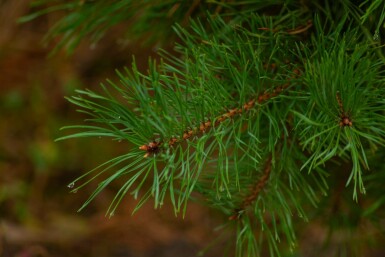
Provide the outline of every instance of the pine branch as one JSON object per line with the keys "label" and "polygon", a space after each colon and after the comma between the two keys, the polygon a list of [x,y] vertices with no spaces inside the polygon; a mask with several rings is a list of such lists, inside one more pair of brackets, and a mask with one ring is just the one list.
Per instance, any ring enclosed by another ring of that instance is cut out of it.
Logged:
{"label": "pine branch", "polygon": [[[129,193],[140,199],[134,212],[152,197],[157,209],[168,197],[173,204],[175,213],[184,213],[193,193],[199,193],[198,201],[204,201],[230,218],[229,224],[236,226],[236,256],[261,256],[265,245],[270,254],[278,256],[284,252],[283,240],[291,251],[296,244],[297,217],[306,220],[312,217],[321,195],[327,195],[329,185],[354,185],[348,191],[357,202],[359,192],[384,191],[377,179],[383,181],[383,173],[369,174],[369,165],[383,169],[377,162],[382,156],[385,143],[385,102],[383,50],[370,34],[372,30],[377,32],[385,18],[380,2],[358,4],[343,0],[332,4],[327,1],[277,1],[255,1],[197,1],[186,5],[173,1],[144,8],[143,18],[155,15],[154,10],[164,10],[157,16],[177,17],[181,24],[174,27],[181,42],[174,47],[180,58],[161,50],[161,63],[150,62],[148,73],[140,73],[133,62],[132,69],[118,72],[119,82],[108,81],[102,93],[79,89],[79,96],[69,98],[87,117],[90,124],[66,127],[82,131],[60,139],[93,136],[102,136],[129,142],[130,152],[108,161],[74,181],[70,186],[76,191],[94,179],[102,180],[83,208],[114,180],[123,182],[107,212],[112,216],[125,195]],[[377,193],[365,216],[371,217],[385,202]],[[341,172],[339,164],[350,170],[348,176],[327,176]],[[86,10],[79,8],[80,13],[109,4],[100,2]],[[190,19],[188,27],[184,22],[190,17],[205,17],[205,19]],[[204,6],[210,6],[209,11],[202,16]],[[122,20],[131,15],[122,13]],[[372,13],[377,19],[368,18]],[[120,3],[128,5],[128,0]],[[305,167],[308,173],[301,172]]]}
{"label": "pine branch", "polygon": [[[200,123],[199,127],[189,128],[183,132],[182,136],[178,137],[172,137],[168,140],[167,144],[168,144],[167,148],[174,147],[176,143],[180,143],[193,137],[197,137],[199,133],[205,134],[211,127],[216,127],[218,126],[227,120],[234,118],[237,114],[241,115],[247,112],[253,108],[258,102],[258,107],[272,98],[277,96],[290,86],[290,82],[284,84],[273,89],[272,92],[265,92],[261,94],[256,98],[250,100],[241,107],[231,109],[227,112],[213,119],[213,122],[209,119]],[[166,149],[164,146],[165,142],[161,141],[152,141],[139,147],[140,150],[146,151],[144,156],[145,158],[149,156],[158,154]],[[300,73],[298,69],[294,69],[292,79],[296,78]]]}
{"label": "pine branch", "polygon": [[175,0],[164,1],[160,0],[135,1],[131,0],[125,0],[108,2],[87,0],[70,0],[63,3],[61,1],[41,0],[35,0],[31,2],[32,13],[21,18],[17,21],[22,22],[27,22],[47,14],[58,12],[63,12],[66,14],[55,23],[48,32],[45,38],[46,43],[57,39],[57,43],[51,54],[57,53],[60,49],[64,48],[68,53],[72,54],[81,41],[86,37],[94,44],[98,43],[102,38],[108,35],[108,31],[119,24],[126,24],[127,31],[122,36],[124,39],[128,34],[130,40],[134,39],[145,44],[165,43],[165,39],[173,38],[172,27],[177,23],[187,26],[190,19],[195,18],[204,18],[208,15],[221,15],[229,17],[235,20],[239,19],[243,16],[265,8],[272,5],[290,5],[291,0],[286,0],[274,1],[274,3],[267,3],[264,1],[246,1],[226,3],[219,1],[206,1],[194,0],[192,3]]}

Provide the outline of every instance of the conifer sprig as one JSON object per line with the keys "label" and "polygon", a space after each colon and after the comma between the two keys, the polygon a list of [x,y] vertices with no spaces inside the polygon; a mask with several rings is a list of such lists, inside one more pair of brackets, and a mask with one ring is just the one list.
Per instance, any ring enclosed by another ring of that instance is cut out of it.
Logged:
{"label": "conifer sprig", "polygon": [[129,41],[141,39],[142,42],[153,44],[163,42],[173,36],[172,27],[177,23],[187,26],[191,18],[204,18],[208,15],[216,16],[220,15],[226,17],[236,20],[241,19],[243,15],[247,15],[258,11],[272,5],[291,5],[291,0],[278,0],[273,3],[266,3],[266,1],[232,1],[228,2],[224,1],[202,0],[187,1],[171,0],[166,1],[162,0],[149,0],[139,1],[129,0],[111,1],[75,0],[62,1],[58,0],[36,0],[31,2],[32,13],[20,18],[18,22],[28,22],[40,16],[55,12],[59,12],[59,18],[46,35],[44,41],[48,42],[56,39],[57,43],[53,49],[52,54],[63,48],[69,53],[73,52],[82,40],[86,38],[95,44],[108,34],[108,31],[120,24],[126,24],[127,31],[119,38],[123,41]]}
{"label": "conifer sprig", "polygon": [[[385,107],[383,102],[378,96],[384,93],[378,83],[382,83],[383,79],[379,69],[383,64],[377,61],[373,62],[375,54],[368,46],[354,46],[345,38],[341,38],[336,45],[331,45],[329,50],[325,47],[318,60],[308,60],[304,72],[305,82],[310,88],[310,100],[304,115],[295,112],[308,126],[302,129],[301,134],[303,146],[312,152],[312,156],[304,165],[311,169],[326,162],[336,155],[346,158],[346,152],[350,152],[353,168],[347,183],[354,182],[354,191],[353,198],[357,200],[357,188],[364,194],[365,190],[362,178],[363,170],[368,170],[367,152],[376,150],[375,144],[384,146],[384,116],[377,111]],[[360,73],[365,70],[365,74]]]}
{"label": "conifer sprig", "polygon": [[[383,24],[385,13],[372,8],[382,6],[379,1],[357,5],[349,1],[339,1],[332,5],[328,2],[279,1],[272,3],[265,1],[209,1],[216,7],[207,14],[206,19],[191,19],[187,28],[183,23],[174,27],[180,40],[175,49],[181,57],[175,57],[165,51],[160,52],[162,58],[160,62],[151,61],[147,73],[138,72],[134,62],[131,68],[118,73],[119,82],[109,80],[100,93],[87,90],[78,90],[79,95],[68,99],[89,116],[88,125],[69,126],[65,128],[82,130],[60,139],[92,136],[109,137],[115,140],[128,142],[128,152],[104,163],[71,183],[72,190],[77,190],[95,179],[101,180],[95,191],[80,209],[82,209],[113,181],[121,181],[122,185],[108,209],[108,214],[113,215],[125,195],[130,194],[139,199],[136,210],[152,197],[157,209],[168,197],[173,205],[175,213],[186,212],[187,204],[193,193],[200,193],[201,199],[230,217],[229,225],[237,229],[236,250],[237,256],[261,256],[263,245],[267,245],[271,256],[280,255],[283,240],[290,250],[296,245],[295,224],[298,218],[309,220],[309,208],[315,208],[321,195],[328,194],[330,167],[343,166],[350,171],[341,184],[351,185],[353,199],[358,200],[359,192],[365,193],[367,189],[384,191],[374,182],[375,178],[383,179],[382,174],[369,174],[369,163],[376,159],[385,145],[385,102],[383,49],[379,47],[379,42],[368,36],[370,30],[381,27],[367,15],[372,14]],[[171,0],[167,6],[168,13],[182,12],[192,16],[200,8],[197,0],[187,8]],[[370,216],[385,202],[380,196],[363,215]]]}

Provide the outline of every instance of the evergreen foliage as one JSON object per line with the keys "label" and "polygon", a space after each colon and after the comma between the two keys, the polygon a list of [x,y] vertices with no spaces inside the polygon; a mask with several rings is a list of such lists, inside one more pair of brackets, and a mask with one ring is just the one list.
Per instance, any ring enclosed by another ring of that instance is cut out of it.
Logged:
{"label": "evergreen foliage", "polygon": [[[188,213],[187,203],[193,198],[223,212],[235,234],[236,256],[262,256],[266,248],[271,256],[290,256],[297,244],[296,231],[301,218],[306,221],[317,220],[334,209],[335,200],[350,211],[340,207],[341,223],[337,215],[323,222],[332,230],[342,230],[346,224],[359,234],[363,223],[380,224],[385,202],[384,173],[385,118],[384,55],[381,36],[385,27],[385,4],[382,0],[368,1],[297,1],[291,0],[255,1],[126,1],[61,1],[23,18],[24,22],[46,12],[62,9],[68,12],[52,29],[47,36],[61,38],[57,47],[67,47],[71,52],[86,35],[97,41],[111,26],[130,20],[132,31],[152,34],[153,41],[160,38],[159,33],[170,33],[171,22],[179,40],[175,47],[176,55],[160,50],[161,62],[150,61],[147,73],[139,72],[134,61],[132,67],[117,71],[117,79],[112,79],[101,85],[102,93],[78,89],[77,95],[67,98],[87,116],[86,124],[64,127],[78,131],[58,139],[85,137],[109,137],[115,140],[129,142],[130,149],[124,154],[106,162],[76,179],[69,187],[78,190],[97,178],[99,185],[80,210],[84,208],[115,179],[122,184],[106,213],[112,216],[127,193],[139,199],[138,208],[152,197],[158,209],[168,198],[173,205],[175,213]],[[360,255],[359,246],[352,241],[345,249],[346,256]],[[354,213],[354,220],[349,220],[350,215],[343,215],[344,211]],[[382,224],[376,233],[384,233]]]}

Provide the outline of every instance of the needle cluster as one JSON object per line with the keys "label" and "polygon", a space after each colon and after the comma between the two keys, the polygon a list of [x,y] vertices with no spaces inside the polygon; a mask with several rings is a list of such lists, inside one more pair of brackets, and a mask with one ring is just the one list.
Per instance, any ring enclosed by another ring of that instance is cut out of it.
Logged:
{"label": "needle cluster", "polygon": [[[143,6],[137,1],[126,0],[122,1],[75,1],[54,5],[24,18],[28,20],[44,13],[59,9],[69,11],[51,30],[49,37],[61,37],[58,47],[74,48],[86,34],[97,40],[115,24],[130,21],[138,32],[151,32],[156,40],[159,30],[166,35],[174,29],[177,41],[174,55],[160,49],[161,62],[151,61],[147,73],[139,72],[134,61],[131,67],[117,72],[117,78],[101,85],[103,91],[78,90],[77,95],[67,98],[87,116],[86,124],[64,127],[78,130],[59,139],[86,137],[106,137],[127,142],[127,152],[82,175],[72,183],[77,191],[96,178],[100,183],[81,210],[114,180],[120,181],[121,185],[107,212],[112,216],[127,193],[140,200],[136,210],[150,198],[154,198],[155,208],[162,206],[166,199],[172,203],[176,214],[188,212],[187,203],[194,197],[223,213],[224,220],[236,235],[234,241],[236,256],[262,256],[267,250],[271,256],[280,256],[295,251],[298,242],[296,235],[301,221],[321,220],[331,210],[336,210],[335,203],[344,201],[359,209],[360,220],[375,221],[384,214],[384,166],[381,158],[385,156],[385,83],[383,41],[379,35],[384,34],[385,4],[380,0],[360,2],[344,0],[295,1],[291,0],[265,1],[144,1]],[[360,252],[359,244],[347,244],[349,254]],[[346,186],[343,193],[334,194],[334,187],[341,184]],[[352,223],[358,235],[364,237],[360,223]],[[325,226],[330,225],[330,230],[344,231],[343,227],[334,227],[323,219]]]}

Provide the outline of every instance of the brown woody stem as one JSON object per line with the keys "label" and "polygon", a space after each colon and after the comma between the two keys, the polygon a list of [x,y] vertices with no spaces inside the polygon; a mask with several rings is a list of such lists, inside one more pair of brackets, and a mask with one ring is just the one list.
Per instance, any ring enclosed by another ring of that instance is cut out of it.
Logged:
{"label": "brown woody stem", "polygon": [[147,151],[144,156],[145,158],[151,155],[158,154],[167,143],[169,147],[174,147],[175,144],[191,138],[198,135],[200,133],[204,133],[210,129],[210,128],[215,127],[226,121],[227,119],[231,119],[235,117],[235,115],[244,113],[254,108],[256,103],[261,104],[282,93],[286,89],[290,86],[290,80],[299,76],[301,72],[297,69],[293,69],[294,75],[290,78],[288,82],[273,89],[273,91],[269,92],[266,91],[255,98],[250,100],[242,106],[238,108],[234,108],[219,116],[214,119],[214,121],[208,120],[200,122],[200,125],[186,130],[183,133],[180,137],[171,137],[168,142],[158,141],[152,141],[146,144],[139,147],[140,151],[141,150]]}
{"label": "brown woody stem", "polygon": [[340,112],[340,119],[339,123],[340,127],[344,127],[347,126],[351,127],[353,124],[352,120],[351,119],[347,113],[345,112],[341,98],[339,92],[337,92],[336,95],[337,102],[339,106]]}
{"label": "brown woody stem", "polygon": [[233,215],[229,217],[229,220],[235,220],[240,218],[242,212],[244,211],[255,202],[263,188],[265,187],[270,176],[272,168],[272,155],[270,154],[266,161],[263,173],[262,175],[250,191],[248,195],[244,198],[240,207],[235,210]]}

